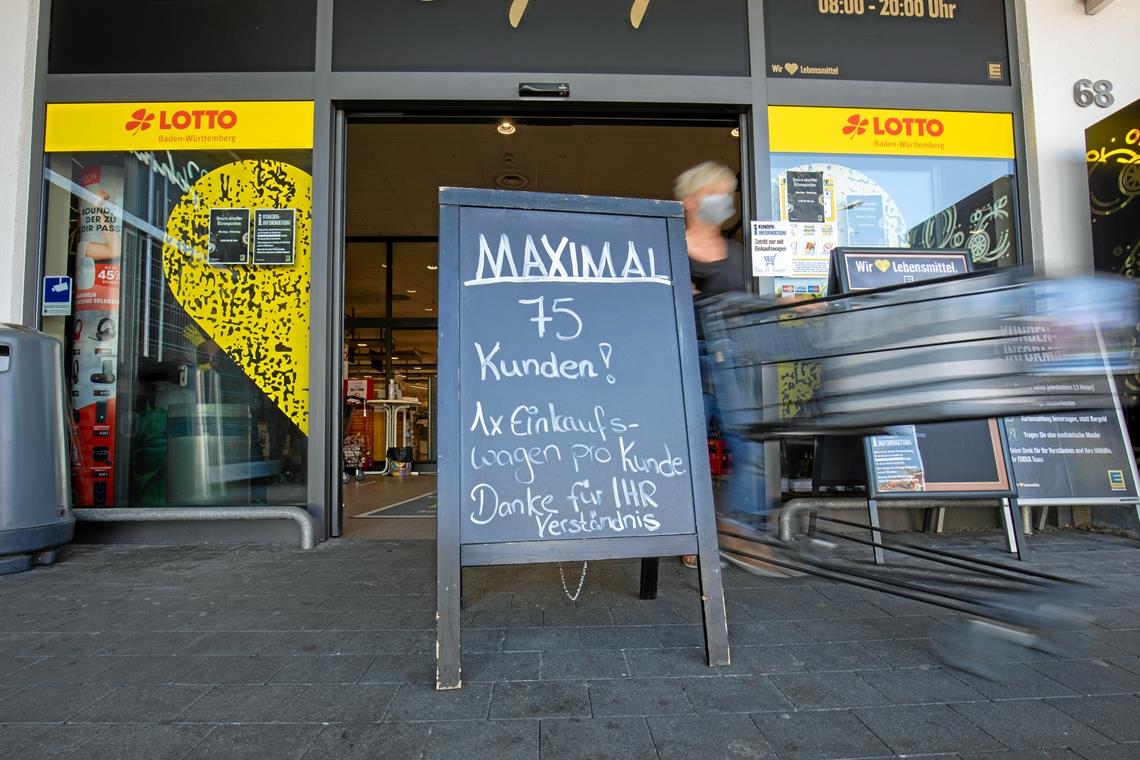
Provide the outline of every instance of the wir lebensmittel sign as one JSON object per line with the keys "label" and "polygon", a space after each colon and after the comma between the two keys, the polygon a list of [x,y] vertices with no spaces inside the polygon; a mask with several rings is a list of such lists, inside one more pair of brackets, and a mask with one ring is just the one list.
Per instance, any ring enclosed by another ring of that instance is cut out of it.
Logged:
{"label": "wir lebensmittel sign", "polygon": [[458,576],[460,566],[700,554],[710,664],[727,662],[725,630],[691,296],[680,205],[670,202],[457,189],[441,190],[440,307],[439,481],[440,633],[438,687],[460,685],[457,648]]}
{"label": "wir lebensmittel sign", "polygon": [[905,249],[853,249],[847,248],[836,261],[836,267],[842,289],[849,292],[899,285],[964,274],[971,270],[968,254],[964,252],[953,252],[937,253],[929,251],[909,252]]}

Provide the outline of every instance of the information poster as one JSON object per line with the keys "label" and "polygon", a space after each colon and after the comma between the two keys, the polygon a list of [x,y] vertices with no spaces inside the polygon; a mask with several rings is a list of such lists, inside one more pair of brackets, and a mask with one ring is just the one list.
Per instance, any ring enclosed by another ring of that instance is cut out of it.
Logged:
{"label": "information poster", "polygon": [[753,276],[764,277],[789,276],[792,270],[791,227],[790,223],[783,221],[753,221],[751,227],[751,244],[753,271]]}
{"label": "information poster", "polygon": [[786,217],[788,221],[799,223],[821,223],[825,221],[824,177],[822,172],[800,171],[787,171],[786,176],[787,195],[786,202],[787,212]]}
{"label": "information poster", "polygon": [[837,246],[837,226],[829,223],[815,224],[794,223],[784,221],[752,222],[752,239],[753,275],[758,276],[822,280],[821,285],[825,285],[829,272],[832,252]]}
{"label": "information poster", "polygon": [[835,183],[835,178],[822,172],[806,171],[789,171],[778,176],[778,205],[781,220],[800,223],[835,222],[837,217]]}
{"label": "information poster", "polygon": [[875,482],[880,492],[896,492],[900,491],[921,492],[926,491],[925,472],[915,426],[904,426],[893,430],[890,436],[875,436],[870,438],[871,457]]}
{"label": "information poster", "polygon": [[124,176],[122,167],[97,165],[84,168],[78,176],[79,221],[76,248],[76,289],[70,369],[71,404],[77,429],[77,449],[73,474],[76,505],[109,506],[113,505],[114,479],[119,316]]}
{"label": "information poster", "polygon": [[878,247],[887,245],[886,233],[884,223],[884,204],[882,195],[873,194],[869,195],[847,195],[847,202],[843,208],[846,217],[847,245],[854,246],[873,246]]}
{"label": "information poster", "polygon": [[209,214],[208,262],[213,265],[247,264],[249,260],[249,239],[250,213],[249,209],[230,208],[211,208]]}
{"label": "information poster", "polygon": [[254,240],[253,263],[259,265],[292,265],[295,259],[296,241],[296,209],[255,209],[254,214]]}

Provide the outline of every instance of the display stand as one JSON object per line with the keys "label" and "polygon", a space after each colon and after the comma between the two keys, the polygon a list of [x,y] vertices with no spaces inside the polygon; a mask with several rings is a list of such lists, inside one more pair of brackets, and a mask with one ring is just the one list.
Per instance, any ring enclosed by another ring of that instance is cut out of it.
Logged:
{"label": "display stand", "polygon": [[392,467],[386,453],[389,449],[397,446],[397,427],[402,424],[405,432],[408,428],[409,414],[412,409],[420,406],[419,400],[414,398],[403,398],[401,399],[370,399],[365,402],[378,411],[382,410],[385,415],[385,445],[382,450],[384,463],[383,469],[376,471],[369,471],[368,474],[387,475]]}

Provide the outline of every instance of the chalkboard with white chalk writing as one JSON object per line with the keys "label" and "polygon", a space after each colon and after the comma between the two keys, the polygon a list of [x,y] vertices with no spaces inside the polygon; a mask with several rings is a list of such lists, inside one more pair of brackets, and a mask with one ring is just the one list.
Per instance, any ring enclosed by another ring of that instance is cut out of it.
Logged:
{"label": "chalkboard with white chalk writing", "polygon": [[458,686],[457,660],[447,611],[457,605],[453,584],[461,566],[698,554],[710,664],[727,663],[727,645],[693,312],[681,206],[674,202],[447,188],[441,190],[439,456],[440,649],[438,687]]}
{"label": "chalkboard with white chalk writing", "polygon": [[[690,476],[693,460],[688,445],[667,227],[664,219],[595,215],[585,225],[572,213],[545,211],[505,213],[497,209],[470,209],[463,214],[460,247],[460,351],[462,486],[462,536],[465,543],[692,533],[695,525]],[[696,462],[708,461],[701,449]]]}

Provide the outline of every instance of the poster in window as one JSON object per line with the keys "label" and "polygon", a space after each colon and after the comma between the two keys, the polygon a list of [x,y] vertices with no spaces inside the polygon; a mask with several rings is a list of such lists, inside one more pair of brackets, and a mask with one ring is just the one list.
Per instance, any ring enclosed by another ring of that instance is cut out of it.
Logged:
{"label": "poster in window", "polygon": [[211,208],[209,214],[208,262],[213,265],[247,264],[249,260],[249,236],[250,214],[249,209],[239,208]]}
{"label": "poster in window", "polygon": [[253,263],[260,265],[290,265],[294,264],[296,243],[295,229],[296,209],[255,209],[254,214],[254,222]]}
{"label": "poster in window", "polygon": [[786,175],[787,192],[786,196],[787,220],[798,223],[820,223],[825,221],[824,190],[824,178],[822,172],[802,171],[788,171]]}

